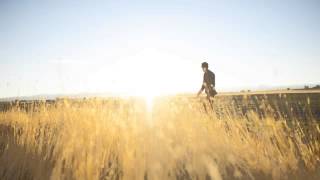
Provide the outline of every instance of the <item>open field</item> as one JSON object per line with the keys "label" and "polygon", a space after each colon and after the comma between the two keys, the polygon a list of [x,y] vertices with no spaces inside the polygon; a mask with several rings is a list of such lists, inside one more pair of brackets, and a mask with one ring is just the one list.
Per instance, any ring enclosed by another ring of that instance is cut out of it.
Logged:
{"label": "open field", "polygon": [[320,179],[320,92],[311,92],[289,93],[279,92],[275,93],[226,94],[217,96],[214,101],[212,111],[207,100],[184,96],[155,98],[152,104],[138,98],[122,99],[117,98],[101,99],[100,98],[71,100],[63,99],[56,101],[24,101],[8,103],[4,102],[0,103],[0,179],[125,179],[237,179]]}

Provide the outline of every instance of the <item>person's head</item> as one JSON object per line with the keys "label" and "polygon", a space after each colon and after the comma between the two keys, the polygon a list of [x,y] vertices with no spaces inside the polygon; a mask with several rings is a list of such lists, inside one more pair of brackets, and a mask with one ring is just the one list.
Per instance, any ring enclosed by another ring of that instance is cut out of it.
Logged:
{"label": "person's head", "polygon": [[206,72],[208,69],[208,63],[207,62],[203,62],[201,66],[204,72]]}

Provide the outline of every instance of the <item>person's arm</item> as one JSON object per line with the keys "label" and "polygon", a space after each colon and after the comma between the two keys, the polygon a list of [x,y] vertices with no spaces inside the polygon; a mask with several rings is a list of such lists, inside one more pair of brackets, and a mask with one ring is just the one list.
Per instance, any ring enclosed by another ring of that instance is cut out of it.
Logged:
{"label": "person's arm", "polygon": [[206,85],[205,80],[205,73],[203,76],[203,82],[200,90],[198,91],[197,96],[199,96],[205,88]]}
{"label": "person's arm", "polygon": [[199,96],[205,88],[206,84],[204,81],[203,83],[200,90],[198,91],[197,96]]}
{"label": "person's arm", "polygon": [[201,94],[205,87],[204,86],[203,84],[201,88],[198,92],[197,95],[198,96]]}

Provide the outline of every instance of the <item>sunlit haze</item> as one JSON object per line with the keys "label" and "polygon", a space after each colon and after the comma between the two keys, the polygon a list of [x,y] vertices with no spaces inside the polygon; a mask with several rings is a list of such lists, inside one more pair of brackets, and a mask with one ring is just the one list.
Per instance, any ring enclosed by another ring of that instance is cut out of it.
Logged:
{"label": "sunlit haze", "polygon": [[201,87],[203,73],[200,67],[202,61],[207,61],[211,70],[216,74],[217,91],[238,90],[244,88],[295,85],[320,82],[320,24],[320,5],[318,1],[211,1],[53,1],[9,1],[5,0],[0,2],[0,97],[23,96],[46,94],[106,93],[115,94],[144,96],[150,99],[157,95],[176,93],[195,93]]}
{"label": "sunlit haze", "polygon": [[292,180],[320,180],[320,0],[105,0],[0,0],[0,180],[34,179],[39,180],[180,180]]}

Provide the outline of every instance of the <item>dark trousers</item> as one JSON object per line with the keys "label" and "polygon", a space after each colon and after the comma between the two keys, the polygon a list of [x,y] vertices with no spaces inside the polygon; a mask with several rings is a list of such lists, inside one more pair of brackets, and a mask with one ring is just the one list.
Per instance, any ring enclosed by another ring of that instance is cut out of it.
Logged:
{"label": "dark trousers", "polygon": [[209,114],[210,109],[212,112],[214,108],[213,107],[213,102],[214,100],[213,99],[215,95],[209,94],[207,94],[207,98],[206,98],[208,102],[209,106],[210,107],[207,107],[207,103],[205,101],[203,104],[204,108],[207,114],[208,112]]}

